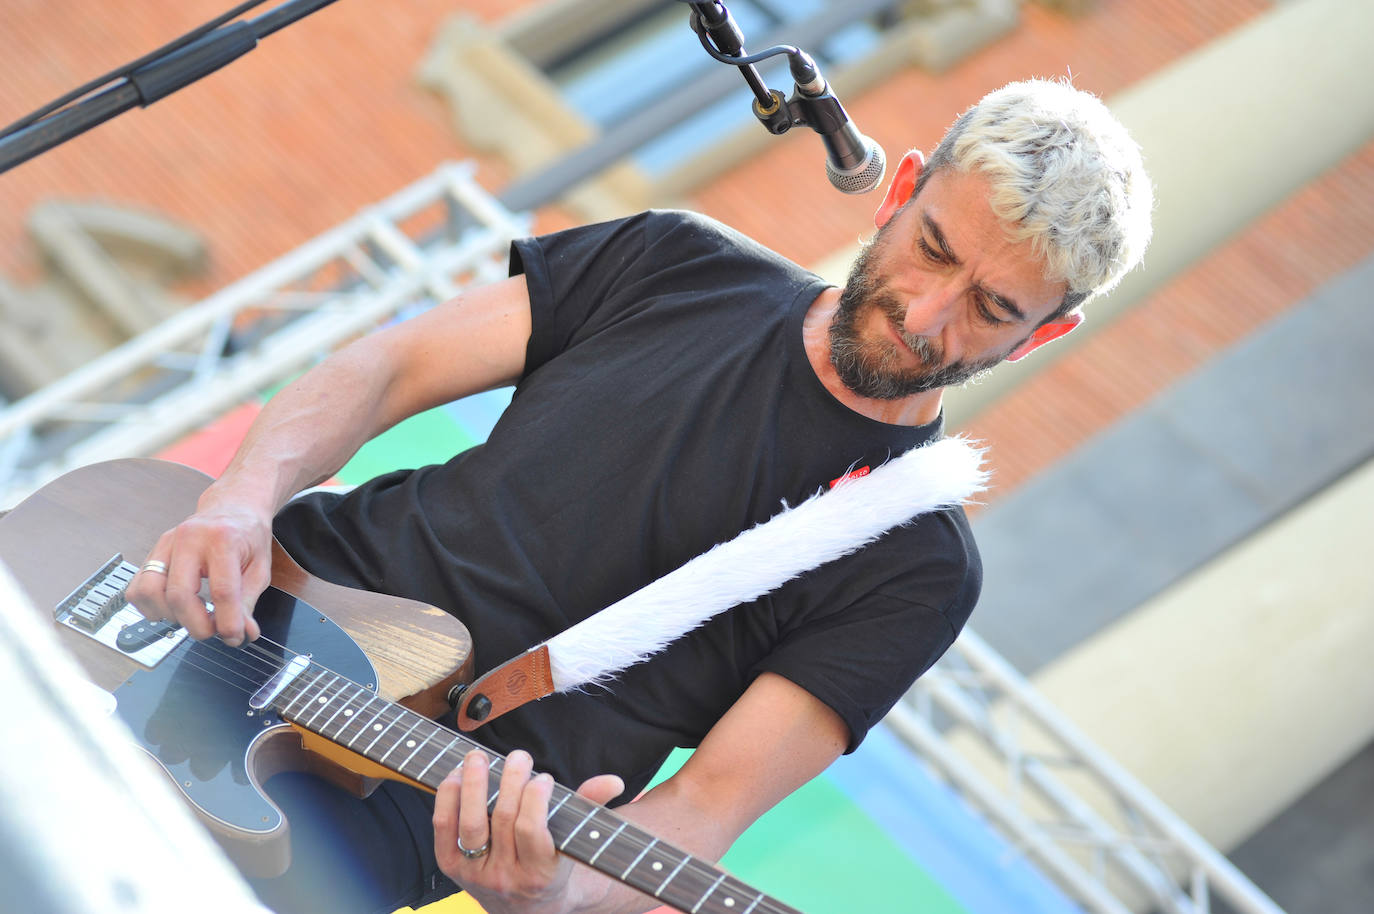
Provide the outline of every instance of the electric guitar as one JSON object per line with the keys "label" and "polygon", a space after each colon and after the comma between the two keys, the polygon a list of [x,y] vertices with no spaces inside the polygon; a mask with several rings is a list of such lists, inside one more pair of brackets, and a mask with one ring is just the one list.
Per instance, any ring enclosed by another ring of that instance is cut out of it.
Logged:
{"label": "electric guitar", "polygon": [[[279,875],[290,864],[289,824],[261,787],[279,770],[307,770],[363,797],[384,777],[433,791],[471,748],[483,748],[492,758],[488,805],[494,804],[503,760],[477,742],[430,719],[446,711],[448,692],[471,678],[471,641],[462,623],[436,607],[329,584],[308,574],[274,541],[272,582],[254,610],[264,636],[241,649],[214,639],[198,642],[170,623],[148,621],[122,599],[124,590],[160,534],[191,514],[210,477],[183,465],[133,458],[82,467],[48,484],[0,518],[0,555],[37,608],[51,614],[62,640],[146,752],[153,757],[240,869],[255,876]],[[558,850],[679,910],[700,914],[801,914],[793,908],[752,888],[708,862],[671,846],[606,809],[557,784],[550,803],[549,826]]]}

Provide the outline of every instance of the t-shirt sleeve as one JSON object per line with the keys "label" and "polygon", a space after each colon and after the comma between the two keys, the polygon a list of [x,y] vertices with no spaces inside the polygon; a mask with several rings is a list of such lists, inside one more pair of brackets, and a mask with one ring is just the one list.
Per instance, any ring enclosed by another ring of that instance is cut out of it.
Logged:
{"label": "t-shirt sleeve", "polygon": [[509,273],[526,277],[532,312],[532,329],[526,355],[526,373],[530,373],[573,344],[583,335],[594,331],[630,301],[623,290],[643,273],[645,254],[644,225],[646,213],[619,220],[578,227],[538,237],[519,239],[512,243]]}
{"label": "t-shirt sleeve", "polygon": [[[842,561],[822,571],[837,581],[833,587],[817,587],[814,592],[829,596],[832,605],[817,607],[802,623],[783,632],[777,646],[755,666],[754,675],[767,671],[784,676],[828,705],[841,717],[851,734],[846,753],[854,751],[871,729],[954,642],[978,599],[982,581],[981,561],[965,526],[943,515],[925,519],[923,532],[886,538],[853,557],[872,566],[890,566],[906,553],[906,565],[858,597],[846,590],[851,575]],[[945,547],[916,560],[908,553],[914,544],[929,546],[933,530],[936,539],[946,539]]]}
{"label": "t-shirt sleeve", "polygon": [[728,297],[754,294],[760,283],[789,282],[800,288],[817,279],[731,229],[701,215],[682,210],[650,210],[628,217],[512,242],[509,273],[526,276],[533,324],[526,354],[526,375],[580,342],[635,315],[653,310],[657,301],[683,295],[684,291]]}

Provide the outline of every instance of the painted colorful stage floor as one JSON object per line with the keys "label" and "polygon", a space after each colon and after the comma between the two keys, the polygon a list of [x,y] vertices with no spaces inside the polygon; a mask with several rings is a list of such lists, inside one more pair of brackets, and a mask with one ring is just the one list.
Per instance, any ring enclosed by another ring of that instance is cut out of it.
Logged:
{"label": "painted colorful stage floor", "polygon": [[[1080,910],[993,832],[883,728],[875,729],[860,748],[756,822],[724,858],[723,865],[742,879],[810,914],[853,914],[857,912],[893,912],[897,914],[1066,914]],[[388,470],[444,460],[457,451],[483,441],[509,401],[509,389],[472,397],[410,419],[365,446],[337,475],[340,483],[357,484]],[[218,474],[260,407],[251,403],[159,455]],[[422,914],[470,914],[481,909],[461,896],[424,908]],[[681,764],[685,752],[669,763]]]}

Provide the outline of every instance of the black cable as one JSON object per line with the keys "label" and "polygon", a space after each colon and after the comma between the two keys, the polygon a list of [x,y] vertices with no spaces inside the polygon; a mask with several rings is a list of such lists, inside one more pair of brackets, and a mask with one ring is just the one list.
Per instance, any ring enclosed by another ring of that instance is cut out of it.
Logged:
{"label": "black cable", "polygon": [[786,54],[790,57],[800,56],[803,52],[798,48],[790,45],[777,45],[759,52],[739,57],[722,54],[712,45],[699,17],[693,17],[692,25],[703,47],[712,58],[720,62],[738,66],[751,65],[782,54]]}
{"label": "black cable", "polygon": [[0,133],[0,139],[17,132],[113,81],[127,75],[141,67],[188,45],[211,31],[262,4],[268,0],[248,0],[213,20],[204,24],[161,47],[137,59],[87,83],[7,126]]}

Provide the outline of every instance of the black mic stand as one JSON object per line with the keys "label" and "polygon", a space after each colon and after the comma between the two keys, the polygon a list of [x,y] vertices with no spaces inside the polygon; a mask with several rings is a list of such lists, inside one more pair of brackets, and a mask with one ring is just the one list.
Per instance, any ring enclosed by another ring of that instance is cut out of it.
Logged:
{"label": "black mic stand", "polygon": [[[742,33],[722,2],[687,2],[693,9],[691,25],[708,54],[715,60],[738,67],[756,96],[752,106],[754,115],[771,134],[781,135],[794,126],[809,126],[822,136],[837,166],[848,170],[860,164],[859,159],[836,146],[831,138],[837,131],[853,129],[844,108],[829,88],[813,59],[806,52],[789,45],[780,45],[752,55],[745,55]],[[787,54],[795,90],[790,99],[767,87],[754,65],[760,61],[781,54]]]}
{"label": "black mic stand", "polygon": [[214,29],[188,44],[140,66],[107,88],[56,111],[25,123],[0,137],[0,173],[66,141],[135,106],[145,107],[173,92],[219,69],[255,47],[258,40],[334,2],[330,0],[290,0],[280,6],[254,19],[232,23]]}

